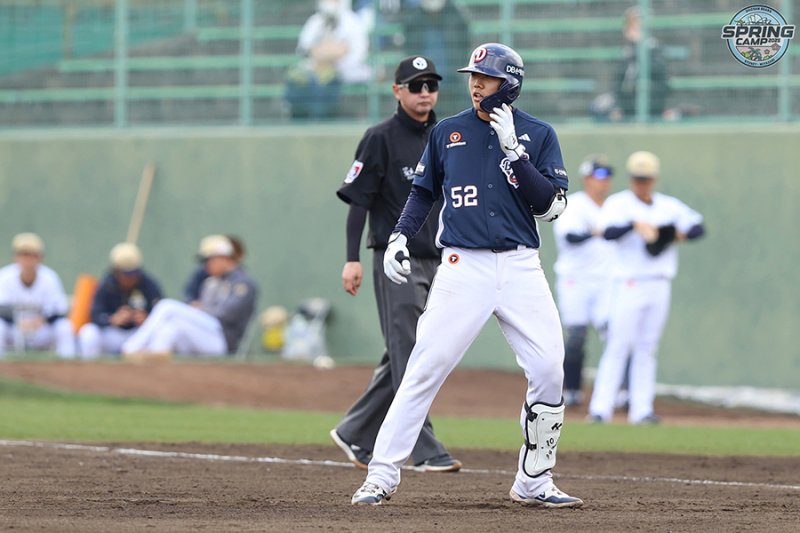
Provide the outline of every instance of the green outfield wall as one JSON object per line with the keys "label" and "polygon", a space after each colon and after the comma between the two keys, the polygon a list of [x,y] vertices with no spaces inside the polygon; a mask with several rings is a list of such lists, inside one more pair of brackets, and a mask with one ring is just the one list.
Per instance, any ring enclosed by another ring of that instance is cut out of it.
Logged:
{"label": "green outfield wall", "polygon": [[[152,160],[158,167],[139,241],[148,270],[161,280],[168,295],[177,297],[191,268],[199,240],[209,233],[234,233],[243,237],[249,249],[245,264],[261,285],[260,309],[276,303],[293,309],[303,298],[321,295],[334,303],[328,338],[332,354],[343,361],[376,362],[383,350],[370,279],[356,298],[342,292],[340,278],[344,257],[344,226],[346,209],[334,193],[348,169],[364,126],[292,127],[238,130],[198,129],[27,131],[0,132],[0,257],[11,260],[10,240],[17,231],[36,231],[47,243],[46,262],[60,273],[69,293],[79,272],[102,273],[110,247],[125,239],[143,165]],[[583,155],[605,151],[620,170],[628,153],[641,149],[652,150],[662,158],[663,176],[659,190],[678,197],[704,214],[709,234],[702,241],[681,246],[680,272],[674,283],[671,315],[660,350],[659,381],[672,383],[800,388],[800,293],[798,289],[800,177],[800,128],[789,126],[677,126],[653,127],[558,127],[567,168],[574,175]],[[515,368],[514,358],[494,323],[489,323],[464,360],[465,365]],[[554,252],[551,227],[543,223],[542,259],[552,283]],[[588,364],[595,364],[599,356],[595,342]],[[626,187],[626,179],[617,177],[613,190]],[[370,272],[371,255],[364,251],[365,271]]]}

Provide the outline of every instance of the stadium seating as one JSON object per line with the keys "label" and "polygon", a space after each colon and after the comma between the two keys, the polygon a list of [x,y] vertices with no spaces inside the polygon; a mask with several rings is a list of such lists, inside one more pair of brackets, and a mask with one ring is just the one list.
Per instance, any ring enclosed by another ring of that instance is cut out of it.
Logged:
{"label": "stadium seating", "polygon": [[[10,53],[0,61],[0,116],[4,125],[112,124],[121,99],[127,108],[126,124],[179,123],[233,124],[241,122],[239,101],[245,95],[252,100],[250,124],[289,121],[282,95],[286,69],[297,60],[294,51],[302,24],[313,9],[313,0],[258,3],[251,32],[253,54],[246,59],[252,74],[252,87],[242,87],[239,82],[242,66],[239,0],[198,0],[194,22],[187,24],[183,0],[129,0],[127,57],[124,66],[127,85],[116,87],[120,65],[114,58],[114,0],[84,0],[66,8],[56,0],[36,2],[0,0],[0,38],[9,43]],[[527,79],[521,103],[536,114],[553,121],[589,120],[589,103],[596,94],[609,90],[622,55],[620,14],[631,2],[615,0],[518,0],[502,3],[495,0],[455,0],[469,13],[472,42],[503,41],[517,47],[527,64]],[[783,68],[743,71],[719,38],[719,29],[729,21],[738,4],[731,1],[700,0],[695,2],[657,3],[652,24],[653,35],[660,40],[671,71],[671,105],[685,105],[710,118],[728,115],[757,117],[776,116],[780,90],[789,91],[790,109],[800,109],[798,54],[790,49]],[[397,18],[388,17],[375,28],[371,60],[377,77],[374,83],[346,86],[342,92],[340,119],[372,119],[391,108],[393,101],[385,77],[405,52],[396,42],[402,28]],[[23,19],[35,32],[14,23]]]}

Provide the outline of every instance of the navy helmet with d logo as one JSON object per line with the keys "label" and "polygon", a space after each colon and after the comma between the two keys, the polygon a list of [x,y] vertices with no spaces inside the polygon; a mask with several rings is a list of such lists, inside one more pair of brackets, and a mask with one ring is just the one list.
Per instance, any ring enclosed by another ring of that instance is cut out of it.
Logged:
{"label": "navy helmet with d logo", "polygon": [[521,56],[511,48],[505,45],[497,43],[486,43],[477,47],[472,53],[469,65],[458,70],[459,72],[474,73],[479,73],[489,76],[503,79],[498,91],[492,95],[486,97],[481,101],[480,105],[483,110],[489,113],[495,108],[504,103],[509,105],[519,97],[524,75],[524,66]]}

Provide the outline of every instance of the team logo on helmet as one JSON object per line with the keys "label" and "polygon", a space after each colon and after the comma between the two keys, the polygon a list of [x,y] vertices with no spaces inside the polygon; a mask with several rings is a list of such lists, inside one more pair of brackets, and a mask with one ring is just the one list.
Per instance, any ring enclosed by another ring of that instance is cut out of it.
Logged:
{"label": "team logo on helmet", "polygon": [[477,63],[482,61],[486,58],[487,54],[488,53],[486,48],[484,47],[479,47],[474,51],[473,56],[473,63]]}
{"label": "team logo on helmet", "polygon": [[448,257],[448,262],[453,265],[457,264],[460,260],[460,256],[458,254],[454,253]]}
{"label": "team logo on helmet", "polygon": [[524,68],[511,64],[507,64],[506,67],[505,71],[510,74],[523,78],[524,76]]}

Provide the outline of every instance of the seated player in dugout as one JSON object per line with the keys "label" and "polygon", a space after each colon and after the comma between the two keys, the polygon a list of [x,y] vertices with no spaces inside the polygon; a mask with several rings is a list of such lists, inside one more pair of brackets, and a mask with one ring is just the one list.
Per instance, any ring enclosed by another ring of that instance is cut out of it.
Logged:
{"label": "seated player in dugout", "polygon": [[66,315],[68,311],[68,299],[59,276],[54,270],[43,264],[44,244],[41,238],[33,233],[20,233],[13,238],[12,245],[14,262],[0,269],[0,357],[10,348],[17,352],[29,350],[53,350],[62,358],[74,358],[76,349],[72,326]]}
{"label": "seated player in dugout", "polygon": [[234,258],[234,249],[229,239],[222,235],[212,235],[202,239],[199,251],[201,257],[205,260],[209,276],[203,283],[199,302],[192,305],[172,299],[163,299],[157,303],[152,312],[139,329],[123,346],[123,358],[132,361],[167,360],[174,354],[201,356],[219,356],[235,353],[255,309],[257,294],[257,284],[238,264]]}
{"label": "seated player in dugout", "polygon": [[142,268],[142,253],[134,243],[120,243],[113,247],[109,255],[110,268],[100,282],[92,302],[91,313],[91,322],[82,326],[78,333],[78,343],[81,357],[85,359],[93,359],[103,354],[119,354],[123,345],[139,328],[162,296],[162,292],[156,280]]}
{"label": "seated player in dugout", "polygon": [[[184,287],[184,301],[187,303],[194,303],[199,302],[203,282],[210,276],[206,266],[207,262],[205,258],[200,255],[198,257],[198,264],[187,281]],[[234,252],[233,259],[241,268],[246,251],[243,241],[237,236],[229,234],[225,235],[233,246]]]}

